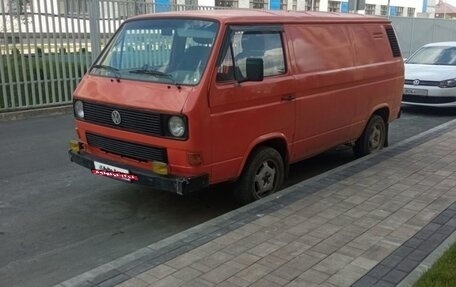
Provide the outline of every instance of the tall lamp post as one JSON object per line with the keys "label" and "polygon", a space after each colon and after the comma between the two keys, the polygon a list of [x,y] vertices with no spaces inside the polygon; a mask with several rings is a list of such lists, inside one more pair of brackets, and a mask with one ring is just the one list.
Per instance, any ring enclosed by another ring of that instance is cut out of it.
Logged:
{"label": "tall lamp post", "polygon": [[387,7],[387,15],[389,19],[390,16],[390,0],[388,0]]}

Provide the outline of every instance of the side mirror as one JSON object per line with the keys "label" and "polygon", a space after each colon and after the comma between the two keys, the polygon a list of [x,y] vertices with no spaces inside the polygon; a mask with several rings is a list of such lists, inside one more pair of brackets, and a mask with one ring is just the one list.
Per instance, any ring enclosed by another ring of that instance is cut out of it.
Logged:
{"label": "side mirror", "polygon": [[247,58],[246,61],[246,77],[247,75],[246,81],[262,81],[264,77],[264,66],[263,59],[259,58]]}

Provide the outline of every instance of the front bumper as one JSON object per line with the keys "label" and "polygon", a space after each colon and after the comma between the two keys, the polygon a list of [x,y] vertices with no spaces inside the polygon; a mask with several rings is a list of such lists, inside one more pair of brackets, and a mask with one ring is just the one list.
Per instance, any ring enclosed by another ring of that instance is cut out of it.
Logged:
{"label": "front bumper", "polygon": [[[440,107],[456,107],[456,88],[442,88],[435,86],[420,86],[404,85],[404,92],[402,100],[402,104],[419,106]],[[413,91],[418,94],[405,94],[405,91]],[[421,92],[425,92],[425,94],[421,96]]]}
{"label": "front bumper", "polygon": [[146,170],[121,164],[97,157],[83,152],[79,153],[70,150],[68,151],[71,161],[92,170],[95,169],[94,162],[95,161],[101,162],[129,170],[130,173],[137,176],[137,180],[130,181],[133,183],[144,184],[160,190],[170,191],[182,195],[187,194],[204,188],[209,186],[209,179],[207,174],[198,176],[186,177],[182,177],[169,175],[165,176],[156,174]]}

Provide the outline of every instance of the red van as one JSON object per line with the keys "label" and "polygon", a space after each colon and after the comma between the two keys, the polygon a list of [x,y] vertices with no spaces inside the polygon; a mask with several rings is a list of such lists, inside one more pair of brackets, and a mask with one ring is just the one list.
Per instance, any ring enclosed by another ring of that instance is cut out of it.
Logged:
{"label": "red van", "polygon": [[217,10],[162,13],[131,18],[122,24],[74,92],[74,111],[78,141],[71,141],[69,154],[72,161],[90,169],[93,173],[183,194],[225,181],[238,181],[234,194],[243,204],[276,192],[280,187],[290,164],[315,155],[341,144],[351,144],[356,154],[362,156],[379,150],[387,144],[388,124],[399,116],[404,79],[403,61],[395,33],[388,19],[352,14],[247,10]]}

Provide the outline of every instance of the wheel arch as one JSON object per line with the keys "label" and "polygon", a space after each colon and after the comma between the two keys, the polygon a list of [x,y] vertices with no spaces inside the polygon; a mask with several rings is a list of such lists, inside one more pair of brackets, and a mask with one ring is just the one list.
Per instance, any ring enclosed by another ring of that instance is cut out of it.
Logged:
{"label": "wheel arch", "polygon": [[389,127],[390,111],[389,106],[385,104],[376,108],[369,118],[369,119],[374,115],[378,115],[383,118],[385,124],[386,132],[385,138],[384,147],[387,147],[389,144]]}
{"label": "wheel arch", "polygon": [[381,105],[383,106],[376,107],[369,118],[370,119],[374,114],[378,115],[382,117],[386,125],[387,124],[389,123],[390,114],[390,110],[388,106],[386,105]]}
{"label": "wheel arch", "polygon": [[267,146],[273,148],[279,152],[282,157],[285,169],[285,174],[289,173],[288,172],[289,160],[290,154],[287,139],[284,134],[279,133],[275,134],[271,134],[260,137],[250,144],[248,149],[243,158],[242,163],[237,175],[237,178],[239,178],[244,170],[246,165],[249,161],[254,151],[258,148],[263,146]]}

